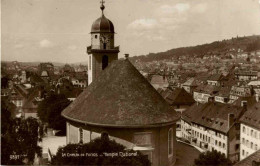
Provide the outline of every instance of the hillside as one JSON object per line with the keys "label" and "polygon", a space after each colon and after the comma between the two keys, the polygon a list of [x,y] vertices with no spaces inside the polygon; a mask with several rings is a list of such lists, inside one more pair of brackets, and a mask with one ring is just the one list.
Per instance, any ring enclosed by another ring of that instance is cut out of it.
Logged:
{"label": "hillside", "polygon": [[[45,62],[20,62],[18,63],[22,66],[35,66],[35,67],[39,65],[41,63],[47,63]],[[82,65],[86,65],[89,63],[86,61],[81,62],[69,63],[68,64],[73,66],[77,66],[81,64]],[[56,62],[49,62],[51,63],[55,66],[60,67],[64,66],[66,63]],[[13,62],[11,61],[0,61],[4,64],[10,64]]]}
{"label": "hillside", "polygon": [[260,35],[253,35],[255,36],[238,37],[226,40],[218,41],[209,44],[197,45],[199,46],[184,47],[172,49],[165,52],[153,53],[147,54],[149,55],[144,55],[131,57],[131,60],[134,61],[138,60],[144,62],[149,62],[155,60],[159,60],[157,61],[164,60],[176,59],[181,56],[196,57],[202,57],[207,54],[209,55],[212,54],[218,55],[225,54],[232,51],[240,49],[245,50],[243,51],[248,52],[260,49]]}

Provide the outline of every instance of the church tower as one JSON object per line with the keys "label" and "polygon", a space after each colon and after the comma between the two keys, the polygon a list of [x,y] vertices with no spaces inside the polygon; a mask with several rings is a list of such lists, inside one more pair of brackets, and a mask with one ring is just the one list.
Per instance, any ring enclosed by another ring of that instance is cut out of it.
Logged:
{"label": "church tower", "polygon": [[115,35],[113,23],[108,19],[105,17],[104,12],[105,7],[104,5],[104,1],[102,0],[100,10],[101,8],[102,13],[101,17],[96,20],[92,25],[91,32],[91,46],[87,46],[88,60],[88,85],[96,79],[100,74],[112,61],[117,60],[118,60],[119,46],[115,47],[114,44],[114,33]]}

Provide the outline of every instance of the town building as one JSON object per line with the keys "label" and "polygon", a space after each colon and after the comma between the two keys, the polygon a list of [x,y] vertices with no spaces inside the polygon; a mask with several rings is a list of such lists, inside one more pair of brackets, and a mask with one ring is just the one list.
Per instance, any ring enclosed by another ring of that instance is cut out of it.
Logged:
{"label": "town building", "polygon": [[153,75],[151,79],[151,82],[150,82],[153,87],[157,90],[159,88],[161,88],[165,90],[169,85],[167,78],[165,76],[157,75]]}
{"label": "town building", "polygon": [[42,75],[42,72],[45,71],[48,75],[49,76],[54,74],[54,65],[51,63],[40,63],[38,66],[38,74],[41,75]]}
{"label": "town building", "polygon": [[169,105],[177,111],[183,112],[181,111],[183,111],[187,108],[191,106],[195,102],[192,95],[187,92],[182,88],[177,88],[171,89],[167,88],[166,90],[162,90],[162,89],[158,91],[162,96],[168,103]]}
{"label": "town building", "polygon": [[194,89],[193,96],[194,100],[200,103],[204,103],[208,102],[210,98],[214,98],[214,97],[219,91],[220,87],[212,85],[207,85],[201,84],[196,88]]}
{"label": "town building", "polygon": [[232,87],[230,91],[230,95],[229,97],[232,102],[236,100],[240,97],[249,97],[253,95],[253,90],[251,86],[245,85],[236,85],[232,86]]}
{"label": "town building", "polygon": [[175,138],[176,122],[179,118],[177,114],[162,97],[139,72],[131,63],[127,58],[124,60],[118,60],[117,54],[120,48],[114,48],[114,27],[111,21],[106,18],[103,12],[105,6],[101,3],[102,16],[93,23],[91,32],[92,44],[87,50],[89,54],[89,85],[68,107],[63,110],[62,115],[67,121],[67,144],[72,143],[86,143],[103,133],[108,134],[114,140],[123,144],[128,148],[135,150],[140,150],[151,162],[153,166],[161,165],[163,166],[174,165],[176,158],[176,140]]}
{"label": "town building", "polygon": [[215,95],[214,100],[217,102],[224,103],[228,103],[229,101],[229,96],[231,88],[229,87],[221,87],[217,94]]}
{"label": "town building", "polygon": [[260,114],[260,101],[259,96],[256,96],[252,102],[252,100],[248,101],[246,100],[244,101],[247,106],[247,110],[244,115],[240,118],[240,160],[242,160],[258,150],[260,150],[260,118],[259,120]]}
{"label": "town building", "polygon": [[193,95],[193,92],[195,88],[199,85],[198,81],[194,78],[196,77],[191,77],[193,78],[189,78],[186,82],[182,84],[182,88],[183,88],[189,93]]}
{"label": "town building", "polygon": [[207,80],[208,85],[219,86],[221,85],[221,81],[223,77],[223,75],[221,74],[214,74],[210,76]]}
{"label": "town building", "polygon": [[238,119],[241,117],[245,110],[245,108],[238,106],[224,104],[220,103],[213,102],[209,102],[204,104],[194,104],[184,112],[183,112],[181,120],[181,126],[182,138],[187,139],[191,144],[199,147],[207,151],[217,150],[217,151],[222,153],[232,161],[234,162],[239,160],[239,126]]}
{"label": "town building", "polygon": [[260,164],[260,150],[257,151],[253,153],[247,157],[238,162],[239,163],[234,164],[234,166],[259,166]]}
{"label": "town building", "polygon": [[257,80],[258,76],[258,72],[256,71],[249,71],[239,70],[235,72],[235,74],[236,78],[237,78],[241,81],[246,81]]}

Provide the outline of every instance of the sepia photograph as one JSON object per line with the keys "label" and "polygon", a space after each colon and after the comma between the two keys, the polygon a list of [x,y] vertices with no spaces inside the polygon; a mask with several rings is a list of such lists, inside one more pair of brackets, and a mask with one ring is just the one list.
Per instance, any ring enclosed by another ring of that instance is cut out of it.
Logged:
{"label": "sepia photograph", "polygon": [[73,165],[96,166],[260,166],[260,0],[0,0],[1,12],[1,131],[1,165]]}

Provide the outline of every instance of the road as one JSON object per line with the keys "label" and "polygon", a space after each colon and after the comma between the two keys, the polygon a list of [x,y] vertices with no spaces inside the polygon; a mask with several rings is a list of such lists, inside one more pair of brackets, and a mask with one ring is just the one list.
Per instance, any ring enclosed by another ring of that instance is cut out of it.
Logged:
{"label": "road", "polygon": [[198,158],[198,157],[200,153],[198,150],[193,147],[180,142],[177,142],[177,160],[175,166],[192,166],[194,162],[194,159]]}

